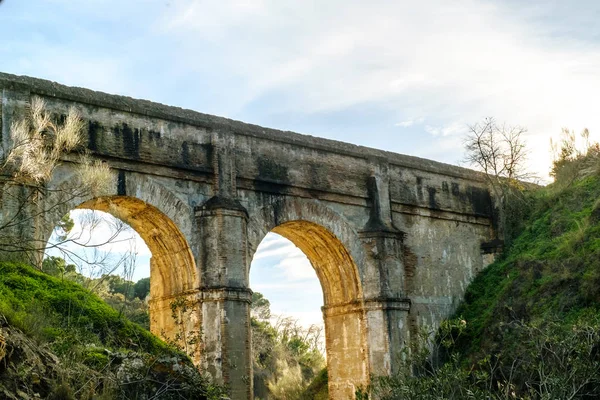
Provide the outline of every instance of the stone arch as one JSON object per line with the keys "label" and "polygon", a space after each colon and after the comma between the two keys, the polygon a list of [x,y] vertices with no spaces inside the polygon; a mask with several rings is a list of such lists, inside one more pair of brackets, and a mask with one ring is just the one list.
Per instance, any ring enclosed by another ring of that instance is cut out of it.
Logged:
{"label": "stone arch", "polygon": [[[172,316],[171,304],[174,299],[183,297],[192,301],[197,301],[200,283],[200,278],[193,253],[187,239],[191,237],[193,218],[193,210],[163,186],[146,176],[131,173],[127,175],[127,188],[126,195],[120,195],[116,182],[112,193],[98,197],[73,197],[66,200],[54,199],[49,200],[59,205],[50,211],[42,235],[47,243],[53,228],[64,214],[73,209],[86,209],[106,212],[128,224],[138,233],[151,251],[150,268],[151,279],[150,290],[150,330],[158,336],[172,338],[180,327],[175,326]],[[71,168],[62,167],[62,180],[53,182],[53,187],[59,189],[70,184],[65,182],[75,178]],[[200,323],[197,315],[186,321],[185,329],[192,330]],[[194,360],[199,361],[199,353],[195,350]],[[64,193],[60,189],[55,193]]]}
{"label": "stone arch", "polygon": [[323,314],[325,323],[330,398],[354,398],[356,387],[368,385],[369,379],[369,365],[367,331],[362,285],[358,263],[365,261],[359,237],[347,221],[333,210],[316,200],[284,197],[251,213],[248,228],[249,242],[252,254],[266,234],[272,231],[288,239],[304,252],[315,270],[320,281],[324,296]]}
{"label": "stone arch", "polygon": [[[137,199],[153,206],[171,220],[185,237],[191,237],[193,221],[193,208],[154,178],[144,174],[112,170],[113,174],[112,190],[103,193],[103,197],[126,196]],[[76,166],[72,164],[61,164],[57,169],[49,186],[48,200],[51,206],[47,206],[47,218],[56,224],[64,214],[80,205],[97,197],[87,193],[83,197],[78,194],[76,189],[69,189],[75,186],[73,182],[79,182],[80,178],[76,171]],[[49,239],[51,231],[45,233]],[[120,188],[121,183],[124,187]]]}
{"label": "stone arch", "polygon": [[110,214],[131,226],[142,238],[152,253],[151,266],[152,281],[151,286],[151,299],[158,299],[185,293],[197,289],[198,278],[193,255],[189,246],[184,236],[172,220],[156,207],[134,197],[124,196],[108,196],[94,198],[83,203],[75,208],[80,209],[86,209],[102,211]]}
{"label": "stone arch", "polygon": [[[358,234],[349,222],[341,215],[317,200],[293,197],[282,197],[255,210],[249,210],[250,218],[248,225],[248,241],[250,249],[250,257],[254,255],[258,246],[267,234],[272,231],[282,235],[296,244],[295,239],[301,246],[310,247],[310,243],[303,243],[307,240],[302,233],[312,231],[318,234],[322,245],[320,252],[327,248],[327,244],[339,246],[337,254],[328,254],[342,262],[338,267],[345,266],[340,272],[347,282],[352,284],[352,288],[347,288],[344,297],[344,301],[352,301],[363,297],[360,266],[365,263],[365,254]],[[341,298],[328,296],[329,304],[337,304]],[[315,252],[315,257],[319,254]]]}

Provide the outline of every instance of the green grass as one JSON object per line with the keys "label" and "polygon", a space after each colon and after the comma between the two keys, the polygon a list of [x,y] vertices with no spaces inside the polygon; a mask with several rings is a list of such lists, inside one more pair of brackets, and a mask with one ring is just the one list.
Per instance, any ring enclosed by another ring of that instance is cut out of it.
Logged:
{"label": "green grass", "polygon": [[457,311],[456,316],[462,316],[467,322],[467,329],[459,340],[458,349],[469,358],[474,359],[498,346],[510,346],[511,343],[498,343],[498,332],[502,331],[502,326],[513,321],[531,322],[558,321],[567,325],[588,312],[596,312],[600,306],[600,200],[600,178],[588,177],[559,192],[550,187],[539,189],[533,196],[533,210],[522,231],[505,254],[476,277],[466,291],[464,301]]}
{"label": "green grass", "polygon": [[0,264],[0,314],[4,315],[10,324],[17,327],[38,340],[50,342],[56,352],[67,351],[73,343],[83,343],[87,346],[95,345],[115,350],[131,348],[134,342],[136,350],[154,354],[171,353],[176,351],[136,324],[129,321],[95,295],[77,284],[50,276],[27,265],[7,262]]}
{"label": "green grass", "polygon": [[3,330],[10,350],[3,359],[0,371],[0,397],[4,398],[19,390],[33,397],[70,400],[75,399],[129,399],[144,398],[171,399],[191,398],[216,400],[222,398],[225,389],[214,384],[197,370],[186,355],[165,343],[140,326],[132,322],[88,290],[75,283],[53,277],[27,265],[0,261],[0,334]]}

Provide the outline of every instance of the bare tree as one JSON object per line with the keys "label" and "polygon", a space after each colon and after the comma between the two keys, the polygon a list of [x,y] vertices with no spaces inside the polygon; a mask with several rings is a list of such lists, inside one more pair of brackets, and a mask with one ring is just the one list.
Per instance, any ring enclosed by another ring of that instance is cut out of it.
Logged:
{"label": "bare tree", "polygon": [[494,199],[499,210],[499,227],[502,235],[506,227],[508,203],[513,200],[522,200],[523,182],[532,180],[536,177],[527,169],[528,158],[529,152],[523,139],[528,129],[517,125],[513,126],[497,123],[494,118],[489,117],[476,124],[469,126],[469,130],[464,142],[465,156],[464,161],[471,166],[484,172],[494,196]]}
{"label": "bare tree", "polygon": [[507,183],[513,184],[533,178],[532,174],[527,169],[527,162],[529,153],[524,142],[524,135],[528,132],[526,128],[519,126],[509,126],[505,124],[499,125],[494,118],[489,117],[480,122],[469,126],[469,132],[464,142],[465,152],[465,161],[469,164],[476,167],[486,174],[493,183],[499,187]]}

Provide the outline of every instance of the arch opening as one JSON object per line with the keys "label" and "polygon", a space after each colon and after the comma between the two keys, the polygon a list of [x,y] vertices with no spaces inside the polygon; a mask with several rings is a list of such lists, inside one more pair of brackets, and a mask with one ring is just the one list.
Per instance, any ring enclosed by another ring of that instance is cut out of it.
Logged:
{"label": "arch opening", "polygon": [[199,283],[193,255],[185,237],[169,217],[168,217],[157,208],[137,198],[126,196],[97,197],[79,205],[75,209],[88,209],[106,212],[126,223],[137,232],[144,241],[152,254],[150,271],[151,279],[151,296],[153,300],[184,294],[198,289]]}
{"label": "arch opening", "polygon": [[[75,210],[93,210],[107,213],[127,224],[141,237],[151,253],[150,264],[150,296],[148,301],[151,332],[165,340],[175,340],[180,337],[180,331],[192,332],[198,329],[199,311],[192,307],[186,307],[186,318],[173,319],[173,302],[188,302],[195,305],[199,286],[199,279],[192,251],[184,235],[170,218],[156,207],[134,197],[126,196],[107,196],[90,199],[74,207]],[[199,364],[200,350],[199,345],[192,348],[185,348],[192,359]]]}
{"label": "arch opening", "polygon": [[329,398],[353,398],[357,387],[368,384],[369,374],[365,315],[362,305],[363,294],[358,269],[346,245],[330,230],[320,224],[303,219],[294,219],[279,224],[271,228],[270,232],[278,234],[291,242],[305,255],[315,271],[322,290],[323,300],[322,314],[325,328],[325,342],[327,365],[329,377]]}
{"label": "arch opening", "polygon": [[137,232],[124,222],[103,211],[84,209],[73,209],[63,216],[60,221],[54,228],[50,237],[46,242],[44,258],[59,256],[76,267],[79,274],[92,279],[101,277],[105,275],[117,275],[130,281],[149,277],[149,267],[150,251]]}
{"label": "arch opening", "polygon": [[362,297],[360,282],[356,265],[345,247],[335,235],[325,228],[315,223],[303,220],[295,220],[284,223],[273,228],[272,232],[279,234],[294,243],[307,257],[314,269],[323,289],[324,307],[351,303]]}
{"label": "arch opening", "polygon": [[289,240],[271,231],[262,240],[252,261],[250,272],[250,287],[253,291],[252,298],[251,313],[253,380],[254,398],[296,398],[299,390],[306,388],[315,380],[326,366],[324,326],[321,311],[323,304],[323,292],[316,273],[305,254]]}

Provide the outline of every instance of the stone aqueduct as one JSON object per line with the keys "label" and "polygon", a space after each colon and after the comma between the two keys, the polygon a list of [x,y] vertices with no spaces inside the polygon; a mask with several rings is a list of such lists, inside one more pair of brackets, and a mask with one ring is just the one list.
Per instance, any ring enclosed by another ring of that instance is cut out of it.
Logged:
{"label": "stone aqueduct", "polygon": [[[273,231],[287,238],[303,250],[314,267],[323,289],[330,396],[335,399],[353,398],[355,387],[367,384],[371,374],[389,374],[395,370],[401,350],[420,326],[435,326],[453,311],[474,275],[488,264],[493,255],[485,244],[494,240],[492,197],[481,175],[466,169],[427,160],[289,132],[284,132],[141,100],[69,87],[42,80],[0,73],[2,144],[10,143],[10,123],[24,115],[33,95],[42,97],[53,114],[62,115],[73,105],[86,121],[87,149],[108,164],[114,172],[113,194],[97,198],[73,198],[47,216],[55,223],[72,208],[88,208],[111,212],[135,228],[151,249],[151,330],[157,333],[174,330],[170,306],[174,298],[185,298],[195,306],[193,316],[185,320],[191,329],[202,328],[202,344],[195,361],[216,379],[228,385],[233,399],[252,399],[252,377],[249,269],[254,252],[266,233]],[[73,162],[64,161],[48,186],[57,187],[73,179]],[[22,228],[25,233],[47,241],[54,224]],[[2,211],[11,207],[10,202],[1,202]]]}

